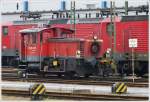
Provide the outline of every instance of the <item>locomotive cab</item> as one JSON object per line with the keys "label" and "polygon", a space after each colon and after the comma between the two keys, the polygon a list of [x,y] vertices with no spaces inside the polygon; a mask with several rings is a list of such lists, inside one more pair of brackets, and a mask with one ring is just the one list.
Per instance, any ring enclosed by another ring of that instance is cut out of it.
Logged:
{"label": "locomotive cab", "polygon": [[29,72],[39,72],[39,70],[40,62],[41,62],[43,58],[46,53],[46,52],[41,51],[45,48],[42,47],[45,47],[42,41],[43,41],[43,33],[48,31],[48,29],[46,28],[31,28],[29,29],[25,29],[20,31],[21,35],[21,45],[20,49],[21,53],[20,59],[20,63],[19,67],[22,68],[26,69]]}

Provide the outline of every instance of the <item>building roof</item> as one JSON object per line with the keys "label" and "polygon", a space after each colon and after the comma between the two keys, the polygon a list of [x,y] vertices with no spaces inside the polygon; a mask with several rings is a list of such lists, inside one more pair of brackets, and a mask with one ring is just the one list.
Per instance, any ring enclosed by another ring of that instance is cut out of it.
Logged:
{"label": "building roof", "polygon": [[63,32],[68,33],[66,34],[70,34],[74,32],[74,30],[62,27],[56,26],[54,26],[50,28],[31,28],[20,30],[19,32],[23,34],[26,33],[34,33],[41,32],[45,30],[55,30],[59,29]]}

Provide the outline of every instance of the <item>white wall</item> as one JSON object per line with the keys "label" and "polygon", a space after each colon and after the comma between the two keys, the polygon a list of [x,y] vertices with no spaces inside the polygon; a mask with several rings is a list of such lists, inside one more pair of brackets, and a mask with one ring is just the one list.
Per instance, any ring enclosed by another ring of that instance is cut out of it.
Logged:
{"label": "white wall", "polygon": [[40,11],[45,10],[58,10],[60,7],[60,1],[62,0],[29,0],[29,5],[30,3],[29,8],[31,11],[36,11],[36,10]]}
{"label": "white wall", "polygon": [[[2,12],[12,12],[17,11],[16,7],[17,2],[20,4],[18,5],[22,5],[22,4],[21,0],[1,0],[2,8]],[[23,8],[23,6],[20,6],[20,9],[18,11],[21,11]]]}
{"label": "white wall", "polygon": [[22,20],[20,17],[20,15],[2,15],[2,24],[3,24],[14,21],[18,20]]}

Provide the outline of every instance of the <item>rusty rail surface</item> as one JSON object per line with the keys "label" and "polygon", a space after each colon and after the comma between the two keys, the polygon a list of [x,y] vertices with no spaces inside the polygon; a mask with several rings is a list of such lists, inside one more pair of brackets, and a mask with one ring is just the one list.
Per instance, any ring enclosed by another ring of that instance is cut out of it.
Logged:
{"label": "rusty rail surface", "polygon": [[[45,98],[46,97],[61,98],[67,99],[71,99],[84,100],[116,100],[129,101],[148,100],[148,97],[144,96],[131,96],[127,94],[121,95],[122,94],[117,95],[119,94],[96,94],[84,93],[80,93],[76,92],[70,93],[54,92],[46,92]],[[28,91],[18,90],[10,90],[2,89],[2,95],[8,94],[6,95],[21,96],[30,96]]]}
{"label": "rusty rail surface", "polygon": [[[10,77],[12,78],[8,77],[6,78],[2,77],[2,81],[11,81],[26,82],[33,82],[48,83],[58,83],[67,84],[71,84],[86,85],[100,85],[107,86],[111,86],[115,81],[98,81],[84,80],[74,80],[60,79],[54,79],[40,78],[33,78],[21,79],[17,77]],[[133,82],[135,83],[129,82],[125,82],[128,87],[147,87],[149,86],[148,82],[146,83],[140,82],[142,83],[138,82]],[[124,82],[122,81],[116,81],[118,82]]]}
{"label": "rusty rail surface", "polygon": [[[14,67],[13,69],[9,68],[4,68],[6,69],[2,69],[2,77],[2,81],[22,81],[31,82],[52,83],[58,83],[71,84],[88,85],[101,85],[110,86],[115,82],[123,82],[127,84],[127,86],[132,87],[148,87],[149,85],[148,78],[143,78],[135,79],[135,81],[133,84],[132,79],[124,79],[120,77],[97,77],[83,78],[83,77],[81,78],[67,79],[63,77],[51,76],[47,76],[43,77],[39,75],[35,76],[30,76],[27,78],[19,78],[17,75],[17,71]],[[3,74],[7,73],[7,75],[3,75]]]}

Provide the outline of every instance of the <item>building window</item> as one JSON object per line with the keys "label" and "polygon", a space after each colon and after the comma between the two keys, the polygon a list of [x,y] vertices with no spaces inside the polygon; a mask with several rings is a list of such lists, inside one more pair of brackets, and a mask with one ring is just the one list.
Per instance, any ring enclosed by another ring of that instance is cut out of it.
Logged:
{"label": "building window", "polygon": [[95,9],[95,6],[97,5],[93,4],[88,4],[86,5],[87,9]]}
{"label": "building window", "polygon": [[96,17],[99,18],[99,13],[96,13]]}
{"label": "building window", "polygon": [[91,13],[89,13],[89,18],[91,18]]}
{"label": "building window", "polygon": [[3,35],[8,35],[8,26],[3,26],[2,31],[3,31]]}

